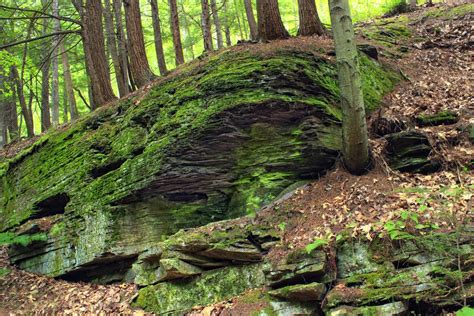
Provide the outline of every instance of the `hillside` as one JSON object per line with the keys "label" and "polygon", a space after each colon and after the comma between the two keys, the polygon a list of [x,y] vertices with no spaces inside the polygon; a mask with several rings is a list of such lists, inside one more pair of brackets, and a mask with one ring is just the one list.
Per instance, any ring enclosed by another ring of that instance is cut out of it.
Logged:
{"label": "hillside", "polygon": [[[313,314],[340,315],[351,314],[401,315],[410,311],[430,316],[451,312],[473,303],[472,164],[473,119],[472,114],[472,35],[473,8],[470,4],[452,8],[431,8],[358,26],[365,103],[369,114],[374,169],[362,177],[351,176],[339,166],[341,122],[333,47],[329,39],[316,37],[291,39],[264,44],[244,44],[206,56],[181,68],[130,97],[107,106],[65,128],[47,133],[0,165],[0,231],[19,234],[31,242],[10,247],[7,255],[1,261],[6,276],[0,277],[0,311],[12,311],[27,302],[30,310],[133,313],[133,307],[160,314],[230,315]],[[55,294],[66,288],[72,290],[64,301]]]}

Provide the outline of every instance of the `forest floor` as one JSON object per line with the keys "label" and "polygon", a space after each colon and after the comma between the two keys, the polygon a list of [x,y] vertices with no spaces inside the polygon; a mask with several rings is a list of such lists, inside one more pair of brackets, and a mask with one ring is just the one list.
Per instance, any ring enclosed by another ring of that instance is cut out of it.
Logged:
{"label": "forest floor", "polygon": [[[402,83],[384,99],[382,109],[372,115],[371,122],[383,117],[411,122],[420,114],[433,114],[445,109],[459,114],[459,120],[456,124],[416,128],[428,134],[434,149],[432,155],[442,163],[442,171],[429,175],[404,174],[392,171],[387,165],[383,157],[384,139],[373,136],[370,140],[376,163],[375,168],[366,175],[358,177],[352,176],[339,167],[320,179],[299,189],[291,196],[263,209],[253,220],[258,221],[271,221],[284,231],[282,243],[269,254],[270,258],[277,257],[291,249],[304,247],[316,239],[327,240],[339,232],[350,227],[353,236],[363,236],[370,239],[379,235],[388,222],[416,214],[416,218],[408,229],[420,229],[421,225],[429,225],[442,231],[455,229],[461,223],[473,223],[472,217],[474,180],[470,166],[474,152],[465,127],[473,123],[474,99],[473,74],[474,11],[459,18],[438,16],[426,12],[438,12],[439,8],[429,8],[410,13],[411,29],[415,34],[424,37],[423,41],[401,43],[397,46],[408,46],[410,51],[391,63],[398,67],[408,80]],[[96,285],[85,283],[73,283],[37,275],[19,270],[9,264],[6,249],[0,249],[0,315],[31,314],[131,314],[142,315],[142,311],[132,309],[130,302],[137,290],[133,284]],[[238,298],[215,305],[196,309],[193,315],[226,315],[245,314],[246,306]],[[319,37],[275,42],[267,45],[294,45],[297,41],[318,43]],[[20,149],[22,144],[9,149],[7,155]],[[397,47],[386,48],[386,53],[393,53]],[[275,214],[276,208],[283,217],[269,216]]]}

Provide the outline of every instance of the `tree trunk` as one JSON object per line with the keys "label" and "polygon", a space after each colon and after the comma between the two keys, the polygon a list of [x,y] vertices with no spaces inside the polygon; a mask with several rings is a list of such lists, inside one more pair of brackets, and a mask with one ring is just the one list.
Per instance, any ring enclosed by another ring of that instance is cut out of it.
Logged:
{"label": "tree trunk", "polygon": [[166,64],[164,52],[163,48],[163,44],[161,28],[161,23],[159,15],[159,8],[156,0],[150,0],[154,33],[155,50],[159,68],[160,72],[162,76],[168,72]]}
{"label": "tree trunk", "polygon": [[100,0],[86,0],[85,12],[82,15],[83,33],[82,31],[84,49],[86,60],[86,64],[91,81],[91,89],[93,104],[96,107],[100,106],[116,98],[113,92],[109,78],[110,78],[108,65],[105,52],[104,37],[102,26],[102,6]]}
{"label": "tree trunk", "polygon": [[34,136],[34,129],[32,113],[29,111],[28,106],[25,99],[23,87],[23,83],[19,76],[16,66],[13,66],[12,69],[13,73],[13,77],[15,81],[16,90],[20,103],[27,130],[27,136],[30,138]]}
{"label": "tree trunk", "polygon": [[250,31],[251,40],[257,40],[258,38],[258,32],[257,25],[254,14],[251,0],[244,0],[245,9],[248,23]]}
{"label": "tree trunk", "polygon": [[229,23],[228,15],[227,0],[224,0],[224,2],[223,6],[225,18],[224,22],[224,26],[226,39],[226,44],[229,48],[232,45],[231,34]]}
{"label": "tree trunk", "polygon": [[245,39],[248,37],[244,36],[242,26],[240,19],[239,8],[236,0],[234,0],[234,7],[236,14],[235,14],[237,21],[238,26],[240,35],[240,39]]}
{"label": "tree trunk", "polygon": [[124,0],[126,24],[127,37],[128,41],[130,62],[130,67],[134,83],[139,87],[141,87],[150,82],[155,77],[150,68],[149,65],[146,54],[140,13],[139,0]]}
{"label": "tree trunk", "polygon": [[6,104],[2,101],[4,100],[0,100],[0,149],[2,149],[7,142],[7,132],[6,113]]}
{"label": "tree trunk", "polygon": [[[49,92],[50,84],[49,86],[50,68],[50,59],[49,54],[51,43],[49,40],[45,39],[42,47],[43,51],[42,55],[43,63],[41,69],[42,74],[41,95],[41,131],[44,132],[50,128],[51,124],[50,106],[49,99]],[[47,34],[48,30],[48,19],[42,19],[43,26],[42,35]],[[46,9],[47,1],[43,0],[43,7]]]}
{"label": "tree trunk", "polygon": [[169,0],[170,12],[170,25],[173,38],[173,43],[175,54],[175,60],[176,66],[184,63],[184,58],[182,45],[180,32],[179,21],[178,11],[177,4],[176,0]]}
{"label": "tree trunk", "polygon": [[[189,35],[190,37],[190,32],[188,20],[186,16],[183,17],[184,36],[184,41],[187,42],[189,41],[187,39]],[[194,43],[192,38],[189,38],[192,40],[190,40],[188,45],[186,48],[186,52],[187,52],[189,48],[191,59],[192,60],[196,59],[195,58],[194,47]]]}
{"label": "tree trunk", "polygon": [[317,10],[315,0],[298,0],[299,14],[299,24],[298,35],[300,36],[325,35],[325,29],[320,20]]}
{"label": "tree trunk", "polygon": [[60,47],[63,69],[63,74],[64,78],[66,102],[68,105],[66,112],[69,111],[71,120],[75,120],[79,117],[77,107],[76,99],[75,99],[73,83],[71,73],[70,67],[66,50],[65,51],[65,46],[63,42],[61,42]]}
{"label": "tree trunk", "polygon": [[359,57],[355,42],[354,33],[349,7],[348,0],[329,0],[330,14],[336,53],[339,83],[341,95],[343,147],[343,159],[346,167],[352,174],[362,174],[368,166],[370,161],[368,147],[368,139],[363,95],[359,70]]}
{"label": "tree trunk", "polygon": [[[69,106],[67,91],[66,82],[63,78],[63,121],[64,123],[68,122],[69,119],[68,114],[69,110],[68,109],[68,104]],[[64,70],[64,66],[63,69],[63,77],[65,77]]]}
{"label": "tree trunk", "polygon": [[[58,60],[59,52],[58,48],[60,43],[61,39],[59,35],[53,37],[52,67],[52,123],[54,127],[59,126],[59,64]],[[59,0],[53,0],[53,15],[59,16]],[[54,19],[53,24],[54,22],[53,32],[60,32],[60,22],[58,19]]]}
{"label": "tree trunk", "polygon": [[126,42],[124,30],[122,20],[121,7],[122,3],[121,0],[113,0],[113,11],[115,19],[116,34],[117,38],[118,56],[120,67],[120,74],[122,78],[124,85],[124,90],[123,92],[126,96],[130,91],[128,71],[128,56],[126,46]]}
{"label": "tree trunk", "polygon": [[409,4],[409,6],[413,9],[415,9],[417,5],[417,0],[408,0]]}
{"label": "tree trunk", "polygon": [[120,97],[122,97],[128,94],[128,89],[126,86],[128,83],[124,81],[124,77],[122,73],[119,56],[117,48],[117,43],[115,34],[114,29],[114,22],[110,0],[105,0],[104,13],[105,26],[106,38],[107,47],[111,57],[114,69],[115,75]]}
{"label": "tree trunk", "polygon": [[204,45],[204,49],[206,52],[213,51],[213,44],[212,39],[211,26],[209,10],[209,5],[208,0],[201,0],[201,7],[202,11],[201,18],[201,25],[203,37]]}
{"label": "tree trunk", "polygon": [[8,133],[9,134],[10,142],[12,142],[18,139],[20,135],[19,131],[18,120],[18,115],[16,101],[16,91],[15,86],[16,88],[15,79],[15,73],[13,67],[10,70],[10,74],[9,78],[10,88],[12,95],[7,105],[6,109]]}
{"label": "tree trunk", "polygon": [[210,0],[212,16],[213,16],[213,21],[216,29],[217,45],[218,49],[220,49],[224,47],[223,40],[222,29],[219,16],[218,11],[216,0]]}
{"label": "tree trunk", "polygon": [[264,41],[280,39],[285,39],[289,37],[289,35],[283,24],[280,13],[277,0],[257,0],[258,27],[258,37],[260,41]]}

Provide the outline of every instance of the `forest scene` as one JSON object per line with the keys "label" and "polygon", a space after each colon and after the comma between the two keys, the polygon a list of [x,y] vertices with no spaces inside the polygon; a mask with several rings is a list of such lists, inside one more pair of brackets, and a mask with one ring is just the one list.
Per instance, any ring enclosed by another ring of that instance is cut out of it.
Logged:
{"label": "forest scene", "polygon": [[418,315],[474,316],[474,2],[465,0],[0,0],[0,315],[192,315],[196,316],[257,315],[385,316]]}

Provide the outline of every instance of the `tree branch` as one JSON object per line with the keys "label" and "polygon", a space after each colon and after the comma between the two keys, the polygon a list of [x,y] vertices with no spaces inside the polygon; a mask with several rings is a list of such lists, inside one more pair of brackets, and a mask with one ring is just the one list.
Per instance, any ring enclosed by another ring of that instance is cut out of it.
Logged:
{"label": "tree branch", "polygon": [[48,34],[47,34],[33,38],[31,38],[15,42],[10,43],[0,46],[0,50],[15,46],[34,41],[39,40],[53,36],[59,35],[72,34],[77,33],[75,34],[80,34],[80,30],[65,30],[63,31],[55,32]]}
{"label": "tree branch", "polygon": [[15,11],[17,10],[23,12],[27,12],[41,15],[42,16],[46,16],[50,18],[56,19],[73,23],[82,26],[81,22],[78,20],[72,18],[61,16],[57,16],[50,14],[46,12],[30,9],[21,8],[17,7],[11,7],[3,5],[0,4],[0,9]]}

